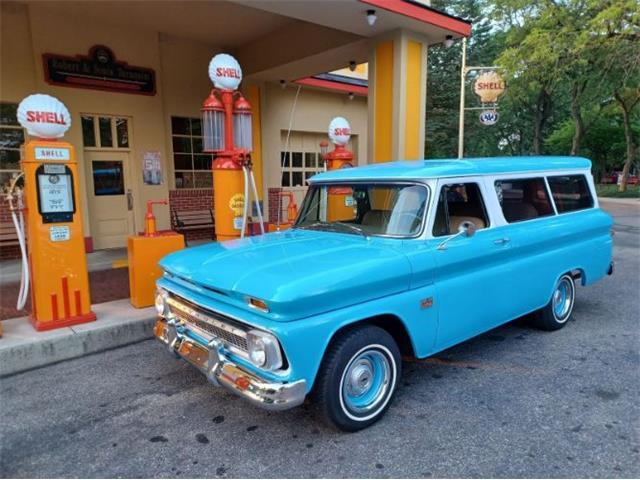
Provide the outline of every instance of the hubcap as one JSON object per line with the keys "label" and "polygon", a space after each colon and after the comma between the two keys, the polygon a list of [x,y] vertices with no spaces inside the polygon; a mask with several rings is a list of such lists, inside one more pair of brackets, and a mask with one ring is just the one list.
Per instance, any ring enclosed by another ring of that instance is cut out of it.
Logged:
{"label": "hubcap", "polygon": [[363,351],[351,360],[343,375],[341,394],[343,398],[345,407],[354,414],[361,415],[372,410],[386,398],[390,387],[391,375],[391,368],[388,357],[378,350],[371,349]]}
{"label": "hubcap", "polygon": [[563,278],[559,283],[553,295],[553,311],[557,321],[562,322],[566,320],[571,310],[573,300],[572,287],[569,279]]}

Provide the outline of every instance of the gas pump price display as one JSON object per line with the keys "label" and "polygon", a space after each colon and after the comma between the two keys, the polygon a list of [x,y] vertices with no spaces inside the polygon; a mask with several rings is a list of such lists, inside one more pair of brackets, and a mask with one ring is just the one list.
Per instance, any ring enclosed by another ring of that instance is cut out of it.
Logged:
{"label": "gas pump price display", "polygon": [[55,223],[72,221],[75,210],[73,190],[73,181],[71,171],[64,165],[45,164],[38,168],[37,173],[39,213],[42,215],[44,223]]}

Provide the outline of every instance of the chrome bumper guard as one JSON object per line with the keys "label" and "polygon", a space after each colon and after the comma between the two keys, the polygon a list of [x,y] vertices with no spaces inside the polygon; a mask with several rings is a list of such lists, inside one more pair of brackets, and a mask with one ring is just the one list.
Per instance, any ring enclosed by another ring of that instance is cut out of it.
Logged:
{"label": "chrome bumper guard", "polygon": [[157,339],[168,347],[170,351],[187,361],[204,373],[210,382],[217,386],[222,386],[260,407],[270,410],[283,410],[295,407],[303,403],[305,396],[305,381],[301,380],[290,383],[279,383],[263,379],[230,361],[223,352],[222,342],[215,339],[210,341],[207,347],[196,342],[181,332],[174,322],[160,319],[155,323],[154,334]]}

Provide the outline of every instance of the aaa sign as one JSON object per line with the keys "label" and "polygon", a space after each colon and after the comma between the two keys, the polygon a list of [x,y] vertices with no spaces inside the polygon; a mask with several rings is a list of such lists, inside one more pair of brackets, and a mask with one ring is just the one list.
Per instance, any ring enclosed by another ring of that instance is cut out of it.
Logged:
{"label": "aaa sign", "polygon": [[505,91],[506,85],[504,81],[497,72],[493,71],[483,73],[477,77],[474,86],[475,93],[479,96],[482,103],[495,103],[500,95]]}

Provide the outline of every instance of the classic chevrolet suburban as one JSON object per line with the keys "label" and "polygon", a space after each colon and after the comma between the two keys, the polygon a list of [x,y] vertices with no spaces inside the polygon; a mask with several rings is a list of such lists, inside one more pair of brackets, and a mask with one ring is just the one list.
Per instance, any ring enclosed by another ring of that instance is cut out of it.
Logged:
{"label": "classic chevrolet suburban", "polygon": [[612,273],[612,218],[599,208],[588,159],[572,157],[515,157],[394,162],[326,172],[314,176],[297,220],[291,230],[187,249],[167,256],[160,262],[165,275],[158,281],[156,337],[175,353],[202,371],[213,384],[220,385],[267,409],[287,409],[301,404],[308,395],[314,398],[327,418],[340,429],[354,431],[369,426],[384,414],[399,383],[402,356],[425,358],[523,315],[544,330],[559,330],[569,321],[574,307],[576,282],[587,286]]}

